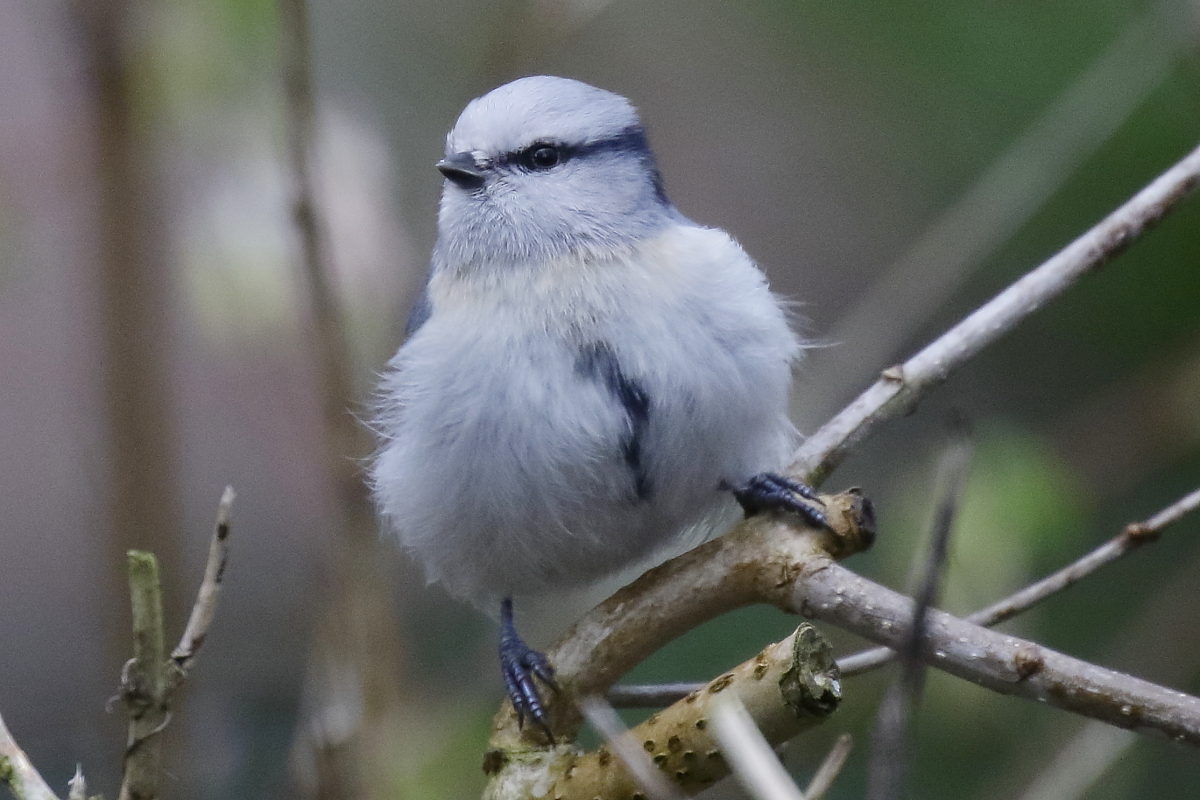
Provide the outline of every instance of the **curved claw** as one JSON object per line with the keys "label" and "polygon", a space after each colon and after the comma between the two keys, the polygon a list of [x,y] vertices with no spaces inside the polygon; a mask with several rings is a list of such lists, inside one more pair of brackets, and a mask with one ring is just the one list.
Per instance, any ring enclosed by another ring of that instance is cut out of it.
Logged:
{"label": "curved claw", "polygon": [[[761,473],[750,477],[745,483],[736,486],[726,483],[721,487],[730,490],[743,509],[747,517],[769,510],[778,509],[798,514],[812,525],[832,530],[828,519],[823,512],[810,504],[823,505],[812,488],[774,473]],[[799,498],[808,501],[803,503]]]}
{"label": "curved claw", "polygon": [[554,679],[554,671],[545,655],[529,647],[516,632],[512,619],[511,600],[506,599],[502,602],[499,653],[501,669],[507,693],[517,715],[519,725],[523,727],[527,717],[542,730],[550,742],[554,741],[548,722],[541,695],[535,682],[535,678],[557,693],[559,689]]}

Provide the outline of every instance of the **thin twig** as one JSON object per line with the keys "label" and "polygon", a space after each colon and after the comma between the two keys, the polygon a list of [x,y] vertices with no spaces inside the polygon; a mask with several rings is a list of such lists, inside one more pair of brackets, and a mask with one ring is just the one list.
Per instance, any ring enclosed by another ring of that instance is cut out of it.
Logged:
{"label": "thin twig", "polygon": [[[604,692],[618,676],[660,644],[715,614],[750,603],[762,602],[829,623],[889,647],[901,647],[908,639],[913,610],[912,600],[844,569],[829,554],[847,552],[838,544],[859,537],[849,528],[840,535],[799,525],[791,519],[760,514],[724,536],[648,572],[590,612],[547,654],[557,669],[561,692],[568,697]],[[1051,650],[1030,641],[988,630],[933,609],[928,612],[927,642],[921,656],[928,664],[997,692],[1041,703],[1124,728],[1161,734],[1200,749],[1200,699]],[[554,770],[563,769],[568,754],[577,780],[572,792],[560,791],[565,799],[628,796],[592,790],[598,785],[583,775],[597,776],[599,758],[539,749],[523,738],[510,707],[498,714],[487,760],[494,800],[520,797],[521,787],[558,786]],[[705,718],[701,701],[729,680],[723,675],[697,694],[657,714],[638,728],[654,748],[669,744],[661,753],[666,761],[678,757],[684,765],[688,751],[671,752],[668,739],[676,730],[694,733]],[[556,740],[574,737],[573,704],[553,702],[550,708]],[[778,702],[750,712],[761,729],[795,723],[795,715],[781,713]],[[848,524],[838,506],[853,495],[821,496],[836,526]],[[771,682],[764,678],[747,682],[760,688]],[[747,664],[757,673],[757,660]]]}
{"label": "thin twig", "polygon": [[872,733],[866,792],[867,800],[888,800],[902,795],[908,757],[907,731],[912,710],[920,703],[924,685],[925,667],[921,657],[925,642],[928,614],[939,596],[954,521],[965,485],[971,447],[962,430],[958,432],[942,458],[939,471],[943,485],[935,511],[932,534],[925,555],[907,639],[902,652],[904,667],[896,681],[883,696]]}
{"label": "thin twig", "polygon": [[231,531],[232,504],[236,496],[232,487],[227,485],[220,500],[203,579],[184,632],[170,657],[177,668],[172,680],[176,684],[186,676],[192,665],[196,654],[206,637],[214,616],[221,589],[228,556],[228,538]]}
{"label": "thin twig", "polygon": [[590,724],[604,737],[609,747],[621,760],[650,800],[681,800],[684,796],[652,762],[649,755],[624,725],[611,705],[598,696],[592,696],[581,700],[580,708]]}
{"label": "thin twig", "polygon": [[319,392],[323,407],[330,467],[333,471],[341,502],[365,502],[363,483],[354,459],[370,452],[365,430],[347,410],[354,394],[351,373],[351,352],[347,338],[344,309],[333,282],[327,219],[317,190],[314,164],[317,145],[317,113],[312,75],[312,52],[307,0],[277,0],[285,97],[286,133],[292,191],[292,218],[301,243],[301,273],[306,290],[312,334],[309,341],[316,357]]}
{"label": "thin twig", "polygon": [[736,697],[726,697],[713,704],[710,723],[711,731],[734,775],[749,795],[758,800],[806,800],[785,769],[745,708]]}
{"label": "thin twig", "polygon": [[1192,26],[1181,23],[1177,0],[1166,0],[1153,5],[1130,23],[949,206],[873,281],[869,289],[835,325],[825,339],[844,346],[813,351],[805,370],[804,410],[817,422],[836,409],[829,407],[862,385],[953,293],[967,277],[1013,236],[1112,135],[1172,70],[1182,46],[1192,46]]}
{"label": "thin twig", "polygon": [[27,756],[17,744],[0,716],[0,782],[7,786],[17,800],[59,800],[40,775]]}
{"label": "thin twig", "polygon": [[[381,796],[393,790],[394,776],[385,761],[363,755],[373,747],[380,747],[404,727],[398,676],[402,669],[395,617],[375,517],[361,471],[361,461],[371,450],[369,431],[350,412],[355,396],[349,328],[334,269],[329,220],[318,178],[318,111],[313,74],[313,51],[308,3],[304,0],[276,0],[291,202],[291,214],[300,243],[299,272],[307,305],[308,341],[316,362],[314,387],[322,405],[323,423],[320,434],[339,515],[329,587],[317,616],[321,621],[313,636],[304,690],[307,721],[297,725],[292,754],[297,784],[293,793],[320,796]],[[335,728],[323,723],[335,717],[345,724],[333,735]],[[347,717],[339,713],[347,707],[362,711]]]}
{"label": "thin twig", "polygon": [[668,706],[705,685],[700,682],[677,682],[658,684],[630,684],[613,686],[607,691],[606,700],[616,708],[656,708]]}
{"label": "thin twig", "polygon": [[[1144,522],[1129,524],[1116,536],[1067,566],[1003,599],[965,617],[966,621],[986,627],[992,627],[1009,619],[1071,586],[1101,568],[1117,560],[1147,543],[1154,541],[1163,530],[1200,506],[1200,488],[1160,511]],[[896,653],[888,648],[873,648],[838,660],[844,676],[857,675],[888,663],[896,657]]]}
{"label": "thin twig", "polygon": [[1090,721],[1071,737],[1048,768],[1038,775],[1021,796],[1019,800],[1078,800],[1129,750],[1138,739],[1134,734]]}
{"label": "thin twig", "polygon": [[841,770],[853,747],[853,740],[850,734],[844,733],[840,735],[804,791],[806,800],[821,800],[835,781]]}
{"label": "thin twig", "polygon": [[1074,242],[1031,271],[901,365],[886,368],[878,381],[804,442],[794,455],[790,473],[818,486],[845,457],[853,447],[882,422],[907,413],[929,391],[946,380],[952,372],[1087,274],[1116,256],[1159,221],[1200,184],[1200,148],[1197,148]]}
{"label": "thin twig", "polygon": [[155,800],[161,775],[161,734],[173,719],[170,707],[175,691],[186,677],[205,638],[214,615],[225,568],[234,494],[232,487],[226,487],[220,501],[204,577],[183,636],[170,658],[166,657],[158,563],[152,552],[132,551],[127,555],[134,631],[134,656],[122,670],[121,695],[130,716],[119,800]]}
{"label": "thin twig", "polygon": [[[985,627],[992,627],[1021,613],[1064,590],[1103,567],[1138,549],[1142,545],[1155,541],[1162,531],[1200,507],[1200,488],[1164,508],[1143,522],[1130,523],[1116,536],[1065,567],[1003,599],[965,617],[965,621]],[[678,683],[676,684],[613,686],[607,696],[615,707],[663,707],[702,687],[701,683]],[[885,646],[859,652],[838,660],[843,677],[858,675],[891,662],[896,656],[896,652]]]}

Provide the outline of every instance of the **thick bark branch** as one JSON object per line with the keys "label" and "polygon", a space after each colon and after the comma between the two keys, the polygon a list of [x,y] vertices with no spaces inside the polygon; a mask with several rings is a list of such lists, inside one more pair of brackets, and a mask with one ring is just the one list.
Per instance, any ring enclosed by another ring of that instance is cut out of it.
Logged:
{"label": "thick bark branch", "polygon": [[[811,624],[804,623],[789,638],[767,647],[761,653],[705,685],[676,704],[654,715],[629,732],[659,770],[686,794],[694,794],[729,774],[729,767],[709,729],[715,705],[730,697],[736,698],[755,720],[767,742],[780,743],[826,720],[840,702],[840,682],[830,646]],[[553,748],[493,749],[486,756],[484,769],[493,776],[484,800],[513,800],[535,796],[569,800],[643,797],[647,794],[636,776],[619,761],[607,745],[585,755],[567,743]]]}
{"label": "thick bark branch", "polygon": [[[862,548],[863,501],[856,493],[824,497],[839,534],[791,525],[787,519],[769,516],[753,518],[726,535],[643,575],[585,616],[549,655],[559,671],[561,690],[550,705],[552,728],[558,741],[571,741],[580,721],[571,698],[601,692],[663,642],[720,613],[749,603],[763,602],[835,625],[892,648],[903,645],[910,634],[914,601],[860,577],[838,565],[832,558]],[[928,664],[1001,693],[1033,700],[1125,728],[1162,734],[1200,748],[1200,699],[1058,653],[1029,641],[995,632],[930,608],[920,658]],[[569,744],[547,749],[535,730],[522,733],[508,705],[498,714],[487,763],[493,777],[487,796],[496,800],[523,797],[516,787],[530,788],[537,780],[556,781],[565,767],[600,755],[579,756]],[[777,743],[780,713],[759,707],[751,712],[770,741]],[[693,726],[704,718],[685,699],[650,719],[679,714]],[[599,790],[605,780],[598,772],[592,797],[628,796]]]}

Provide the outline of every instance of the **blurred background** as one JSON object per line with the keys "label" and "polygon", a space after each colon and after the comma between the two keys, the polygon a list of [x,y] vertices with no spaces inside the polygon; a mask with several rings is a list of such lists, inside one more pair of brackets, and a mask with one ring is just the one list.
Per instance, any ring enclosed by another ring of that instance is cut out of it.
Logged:
{"label": "blurred background", "polygon": [[[0,0],[0,571],[0,713],[45,776],[59,789],[81,761],[92,790],[116,796],[124,718],[110,703],[129,647],[124,550],[152,548],[165,564],[169,640],[177,639],[201,572],[216,503],[226,483],[238,490],[227,593],[169,731],[166,798],[478,797],[487,730],[502,695],[489,619],[430,587],[394,548],[380,545],[352,481],[366,444],[331,439],[322,405],[331,387],[314,354],[311,317],[291,215],[277,12],[272,0]],[[777,291],[797,300],[815,349],[796,375],[795,419],[810,432],[892,364],[1070,241],[1200,142],[1200,6],[1190,1],[826,2],[803,0],[441,0],[313,2],[310,8],[318,119],[314,174],[348,338],[350,381],[342,421],[363,413],[375,375],[395,349],[434,237],[442,139],[466,101],[515,76],[544,73],[575,77],[628,96],[640,109],[674,203],[693,220],[729,230],[760,263]],[[880,511],[879,543],[849,566],[901,590],[928,531],[937,461],[954,411],[974,422],[974,454],[942,605],[964,614],[1065,563],[1200,484],[1200,203],[1192,200],[1138,244],[974,360],[909,417],[889,423],[836,472],[826,487],[863,486]],[[1192,796],[1200,782],[1200,759],[1179,745],[1095,729],[1072,717],[933,673],[914,730],[913,791],[927,798]],[[1200,692],[1200,519],[1188,519],[1155,543],[1008,626],[1049,646],[1191,692]],[[797,620],[768,609],[747,609],[709,624],[665,648],[629,680],[706,680],[790,632]],[[831,797],[860,797],[874,708],[891,671],[849,680],[843,709],[821,729],[789,745],[787,762],[804,784],[837,734],[849,730],[859,743]],[[532,644],[547,646],[595,595],[519,608]],[[349,775],[340,791],[324,780],[333,763]],[[861,644],[830,630],[841,653]],[[732,783],[712,796],[740,797]]]}

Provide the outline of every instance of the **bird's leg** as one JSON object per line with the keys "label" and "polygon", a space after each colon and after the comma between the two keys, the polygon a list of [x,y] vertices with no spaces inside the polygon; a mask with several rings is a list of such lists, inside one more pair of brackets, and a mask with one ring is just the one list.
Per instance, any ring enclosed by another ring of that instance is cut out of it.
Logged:
{"label": "bird's leg", "polygon": [[542,704],[542,700],[534,681],[535,677],[557,692],[558,688],[554,678],[554,672],[545,655],[529,647],[519,636],[514,626],[511,598],[504,598],[501,604],[499,655],[502,673],[507,692],[522,727],[526,716],[543,731],[552,743],[553,739]]}
{"label": "bird's leg", "polygon": [[824,506],[811,487],[773,473],[760,473],[737,485],[723,481],[720,488],[730,491],[743,509],[747,518],[767,510],[778,509],[798,514],[812,525],[830,529],[830,524],[825,514],[813,505]]}

